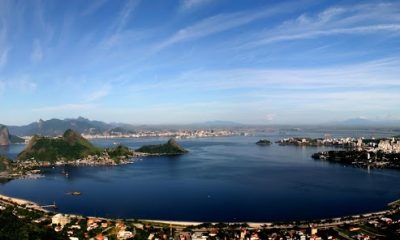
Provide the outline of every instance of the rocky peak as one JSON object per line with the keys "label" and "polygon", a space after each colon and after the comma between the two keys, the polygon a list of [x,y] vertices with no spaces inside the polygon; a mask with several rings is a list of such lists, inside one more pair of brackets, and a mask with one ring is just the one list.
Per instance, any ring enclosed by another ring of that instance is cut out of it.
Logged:
{"label": "rocky peak", "polygon": [[10,144],[9,132],[7,127],[3,126],[0,126],[0,146],[6,146]]}

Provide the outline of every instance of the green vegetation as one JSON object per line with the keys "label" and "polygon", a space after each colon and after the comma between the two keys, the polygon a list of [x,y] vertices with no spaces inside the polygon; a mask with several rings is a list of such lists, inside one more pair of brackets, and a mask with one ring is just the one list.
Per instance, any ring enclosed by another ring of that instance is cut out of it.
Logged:
{"label": "green vegetation", "polygon": [[11,163],[11,160],[6,157],[2,156],[0,156],[0,172],[6,171],[10,169],[12,161]]}
{"label": "green vegetation", "polygon": [[271,145],[272,143],[272,142],[266,139],[262,139],[257,142],[255,143],[258,145]]}
{"label": "green vegetation", "polygon": [[120,145],[114,148],[110,148],[106,149],[106,150],[108,154],[112,159],[117,160],[122,157],[126,157],[127,158],[131,156],[132,154],[132,152],[128,147]]}
{"label": "green vegetation", "polygon": [[33,239],[37,240],[46,239],[67,239],[67,236],[63,236],[55,233],[53,229],[43,224],[36,224],[32,223],[30,218],[20,218],[14,215],[12,208],[9,207],[5,210],[0,212],[0,239],[5,240],[11,240],[18,239],[22,240],[27,239]]}
{"label": "green vegetation", "polygon": [[34,159],[40,161],[45,161],[54,162],[59,159],[72,160],[83,158],[89,155],[101,154],[101,150],[93,145],[87,140],[77,133],[72,130],[67,130],[62,137],[58,138],[50,138],[46,137],[34,136],[26,147],[23,152],[18,155],[18,160],[23,160]]}
{"label": "green vegetation", "polygon": [[172,155],[174,155],[183,154],[189,152],[183,148],[179,145],[177,143],[174,139],[171,138],[166,144],[153,145],[149,145],[143,146],[135,151],[140,152],[152,154]]}

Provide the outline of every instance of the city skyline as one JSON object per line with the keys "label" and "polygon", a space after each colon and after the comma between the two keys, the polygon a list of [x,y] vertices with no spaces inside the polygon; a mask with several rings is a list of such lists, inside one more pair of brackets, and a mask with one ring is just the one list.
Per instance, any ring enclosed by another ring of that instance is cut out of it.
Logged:
{"label": "city skyline", "polygon": [[295,124],[331,122],[354,118],[363,118],[375,120],[400,120],[400,109],[395,105],[400,99],[400,57],[400,3],[393,1],[340,1],[336,2],[298,1],[278,3],[271,1],[186,0],[176,1],[70,1],[66,4],[49,1],[2,1],[0,3],[0,100],[2,112],[1,124],[20,125],[43,119],[84,117],[109,122],[123,122],[135,124],[182,124],[218,120],[232,121],[248,124]]}

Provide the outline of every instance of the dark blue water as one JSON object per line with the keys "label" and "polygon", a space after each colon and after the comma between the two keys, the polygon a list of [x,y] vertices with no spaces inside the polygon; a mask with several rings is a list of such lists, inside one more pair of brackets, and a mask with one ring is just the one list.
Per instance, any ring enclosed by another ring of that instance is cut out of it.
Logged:
{"label": "dark blue water", "polygon": [[[208,221],[269,221],[325,218],[374,211],[384,209],[387,203],[400,197],[400,171],[386,170],[375,170],[371,171],[313,160],[310,155],[325,148],[311,148],[273,145],[264,147],[253,144],[261,137],[227,137],[223,138],[191,139],[177,141],[191,152],[187,155],[172,157],[148,157],[129,165],[112,167],[75,167],[48,169],[44,178],[33,180],[14,180],[0,186],[0,193],[8,195],[32,200],[44,204],[56,202],[61,212],[110,217]],[[163,142],[167,139],[120,139],[111,141],[105,140],[97,140],[93,142],[100,146],[109,146],[116,141],[135,148],[145,144]],[[10,155],[16,155],[21,146],[12,146],[7,150],[1,150]],[[262,133],[272,139],[283,137],[277,133]],[[83,194],[77,197],[64,194],[71,191],[79,191]],[[61,173],[64,169],[70,174],[68,178]]]}

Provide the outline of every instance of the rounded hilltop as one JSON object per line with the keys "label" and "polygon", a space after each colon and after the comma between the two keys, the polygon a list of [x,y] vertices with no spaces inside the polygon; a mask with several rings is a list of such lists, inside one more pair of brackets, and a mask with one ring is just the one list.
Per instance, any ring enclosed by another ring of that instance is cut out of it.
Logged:
{"label": "rounded hilltop", "polygon": [[262,139],[256,142],[257,145],[265,146],[273,144],[272,143],[272,142],[266,139]]}
{"label": "rounded hilltop", "polygon": [[18,156],[19,160],[33,159],[41,161],[46,161],[53,162],[59,160],[59,159],[74,160],[85,157],[91,155],[99,154],[102,151],[96,147],[78,133],[70,129],[66,130],[62,137],[53,138],[38,136],[37,135],[32,138],[26,147]]}
{"label": "rounded hilltop", "polygon": [[178,155],[187,153],[188,151],[182,147],[177,143],[175,139],[171,138],[165,144],[149,145],[142,146],[141,148],[134,150],[137,152],[159,155]]}

